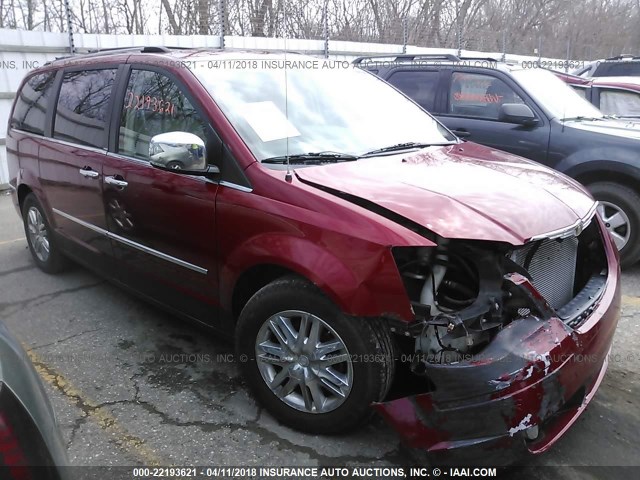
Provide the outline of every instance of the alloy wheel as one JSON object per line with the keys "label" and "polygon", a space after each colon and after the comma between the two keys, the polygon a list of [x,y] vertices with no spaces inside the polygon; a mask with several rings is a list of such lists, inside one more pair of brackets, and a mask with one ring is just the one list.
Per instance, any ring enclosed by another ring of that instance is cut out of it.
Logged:
{"label": "alloy wheel", "polygon": [[261,327],[256,338],[255,349],[257,365],[263,379],[272,392],[286,404],[294,409],[309,413],[324,413],[337,409],[348,397],[353,384],[353,369],[352,360],[344,342],[333,328],[320,318],[310,313],[296,310],[290,310],[277,313],[269,318]]}
{"label": "alloy wheel", "polygon": [[44,263],[48,260],[50,253],[50,245],[48,232],[42,216],[39,210],[35,207],[30,207],[28,211],[28,216],[27,225],[30,242],[34,252],[39,260]]}
{"label": "alloy wheel", "polygon": [[600,215],[607,229],[611,235],[618,250],[622,250],[627,244],[631,235],[630,220],[626,213],[618,206],[610,202],[604,201],[600,201],[597,208]]}

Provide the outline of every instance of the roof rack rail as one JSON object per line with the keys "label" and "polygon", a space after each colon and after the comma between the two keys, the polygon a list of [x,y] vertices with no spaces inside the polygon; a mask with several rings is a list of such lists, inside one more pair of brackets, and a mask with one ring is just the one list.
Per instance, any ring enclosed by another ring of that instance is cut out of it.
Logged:
{"label": "roof rack rail", "polygon": [[168,53],[174,50],[188,49],[191,47],[176,47],[154,46],[132,46],[128,47],[114,47],[91,49],[88,50],[87,54],[92,54],[104,52],[107,53],[111,53],[119,51],[139,51],[142,53]]}
{"label": "roof rack rail", "polygon": [[488,61],[496,63],[502,63],[503,61],[499,59],[492,57],[476,57],[464,56],[460,56],[459,59],[462,60],[473,60],[484,61]]}
{"label": "roof rack rail", "polygon": [[622,54],[608,58],[604,59],[607,60],[612,60],[610,61],[629,59],[640,59],[640,57],[636,56],[632,54]]}
{"label": "roof rack rail", "polygon": [[433,60],[442,60],[455,62],[461,60],[456,55],[450,54],[395,54],[391,53],[389,54],[383,54],[362,56],[357,58],[353,61],[353,64],[359,64],[366,60],[373,60],[387,58],[392,58],[396,61],[412,61],[421,58]]}

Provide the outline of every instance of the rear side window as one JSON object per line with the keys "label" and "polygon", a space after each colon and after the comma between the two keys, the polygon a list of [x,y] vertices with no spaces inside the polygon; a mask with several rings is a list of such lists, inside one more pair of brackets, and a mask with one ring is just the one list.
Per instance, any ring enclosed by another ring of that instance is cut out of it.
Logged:
{"label": "rear side window", "polygon": [[618,62],[608,62],[600,63],[593,74],[594,77],[613,76],[640,76],[640,62],[622,61]]}
{"label": "rear side window", "polygon": [[123,106],[119,132],[118,153],[149,161],[149,144],[152,137],[159,134],[171,132],[186,132],[194,134],[204,140],[207,138],[206,125],[202,120],[191,103],[175,82],[163,74],[151,71],[141,70],[133,70],[128,83]]}
{"label": "rear side window", "polygon": [[392,74],[388,81],[402,92],[428,111],[433,111],[436,92],[439,76],[439,72],[435,71],[399,71]]}
{"label": "rear side window", "polygon": [[600,93],[600,110],[607,115],[612,115],[636,117],[640,117],[640,94],[634,92],[630,92],[619,90],[612,90],[602,89]]}
{"label": "rear side window", "polygon": [[11,121],[12,127],[33,133],[43,135],[48,104],[53,92],[53,85],[55,78],[55,72],[36,74],[27,81],[17,97],[16,103]]}
{"label": "rear side window", "polygon": [[105,69],[70,72],[64,75],[57,106],[57,110],[54,125],[54,137],[59,139],[93,147],[104,148],[107,142],[106,133],[108,121],[108,109],[111,92],[116,76],[116,69]]}

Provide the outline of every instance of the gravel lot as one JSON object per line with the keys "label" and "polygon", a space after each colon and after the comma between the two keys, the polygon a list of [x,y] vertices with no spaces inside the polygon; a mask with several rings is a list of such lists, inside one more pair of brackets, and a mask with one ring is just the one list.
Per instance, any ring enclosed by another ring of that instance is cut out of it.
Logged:
{"label": "gravel lot", "polygon": [[[24,344],[46,384],[68,446],[69,458],[74,465],[297,465],[343,465],[362,464],[388,466],[414,463],[419,454],[402,447],[396,434],[379,419],[350,435],[326,437],[307,435],[280,426],[251,399],[234,363],[229,359],[233,349],[199,329],[146,304],[78,266],[59,276],[48,276],[33,266],[20,221],[8,196],[0,192],[0,318]],[[552,451],[532,460],[533,465],[555,467],[539,470],[538,478],[596,478],[605,473],[607,478],[623,477],[621,469],[585,470],[578,466],[640,466],[638,435],[640,428],[639,340],[640,324],[640,266],[623,273],[623,307],[608,373],[591,406]]]}

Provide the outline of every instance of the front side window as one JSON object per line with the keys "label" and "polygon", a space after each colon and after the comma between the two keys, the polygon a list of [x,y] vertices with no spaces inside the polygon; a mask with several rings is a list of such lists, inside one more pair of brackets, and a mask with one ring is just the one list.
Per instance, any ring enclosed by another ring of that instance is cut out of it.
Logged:
{"label": "front side window", "polygon": [[439,72],[435,71],[412,71],[407,70],[394,72],[388,80],[389,82],[417,103],[426,110],[433,111],[436,92],[439,76]]}
{"label": "front side window", "polygon": [[[204,140],[208,137],[205,124],[196,111],[194,107],[175,82],[163,74],[152,71],[133,69],[126,90],[122,112],[119,132],[118,153],[144,160],[150,161],[150,153],[149,149],[151,137],[172,132],[184,132],[193,134]],[[183,152],[176,150],[176,152],[152,151],[151,156],[162,155],[169,162],[173,161],[180,169],[187,166],[175,162],[182,162]],[[160,147],[155,148],[171,148],[170,146]],[[175,158],[171,160],[173,152]]]}
{"label": "front side window", "polygon": [[55,77],[55,72],[49,72],[35,75],[28,80],[24,85],[17,98],[11,122],[12,127],[33,133],[43,135],[44,131],[46,115],[49,99],[52,94]]}
{"label": "front side window", "polygon": [[600,93],[600,110],[606,115],[615,115],[627,117],[640,117],[640,95],[639,93],[610,89],[602,89]]}
{"label": "front side window", "polygon": [[116,75],[116,69],[104,69],[102,70],[93,70],[69,72],[64,75],[57,106],[57,110],[54,122],[54,138],[100,148],[106,148],[109,100]]}
{"label": "front side window", "polygon": [[571,86],[575,92],[579,94],[581,97],[586,99],[587,89],[584,87],[577,86],[573,85],[571,85]]}
{"label": "front side window", "polygon": [[459,72],[454,72],[452,76],[448,107],[448,113],[453,115],[491,120],[498,120],[500,116],[500,109],[503,104],[524,103],[521,97],[517,94],[502,80],[491,75]]}

